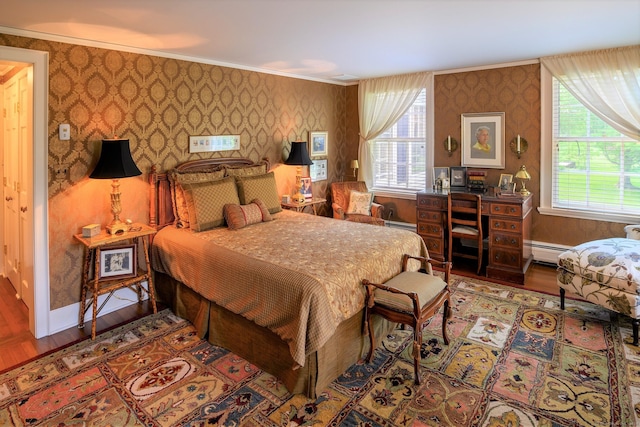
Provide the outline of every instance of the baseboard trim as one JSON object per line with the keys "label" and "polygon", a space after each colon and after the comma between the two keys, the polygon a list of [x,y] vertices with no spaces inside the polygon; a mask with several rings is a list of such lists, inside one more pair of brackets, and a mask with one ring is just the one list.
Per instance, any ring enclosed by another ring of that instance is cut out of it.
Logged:
{"label": "baseboard trim", "polygon": [[[49,312],[49,336],[70,328],[78,326],[80,303],[79,302]],[[128,288],[124,288],[114,292],[113,295],[98,314],[99,317],[129,306],[138,303],[137,297],[137,293]],[[92,321],[92,307],[84,314],[85,326],[90,325]],[[106,295],[101,295],[98,299],[98,308],[108,296]],[[143,291],[143,299],[149,298]],[[142,283],[146,286],[146,282]]]}

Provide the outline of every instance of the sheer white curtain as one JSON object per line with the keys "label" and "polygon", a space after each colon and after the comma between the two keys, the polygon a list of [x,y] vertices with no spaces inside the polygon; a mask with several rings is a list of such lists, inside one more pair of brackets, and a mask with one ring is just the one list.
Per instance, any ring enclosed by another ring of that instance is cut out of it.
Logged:
{"label": "sheer white curtain", "polygon": [[634,139],[640,139],[640,45],[627,47],[540,58],[541,62],[549,71],[558,80],[580,101],[590,110],[604,121],[623,134]]}
{"label": "sheer white curtain", "polygon": [[358,97],[360,134],[359,153],[359,179],[365,181],[370,189],[373,184],[372,158],[370,142],[398,121],[399,119],[414,102],[424,87],[428,88],[432,86],[433,72],[425,72],[363,80],[359,81]]}

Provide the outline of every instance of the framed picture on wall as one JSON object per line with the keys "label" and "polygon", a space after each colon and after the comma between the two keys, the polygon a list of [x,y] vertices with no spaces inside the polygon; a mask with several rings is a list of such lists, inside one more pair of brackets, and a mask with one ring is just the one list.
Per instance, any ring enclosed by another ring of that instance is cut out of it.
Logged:
{"label": "framed picture on wall", "polygon": [[313,164],[309,166],[310,174],[311,177],[314,182],[326,180],[328,175],[327,170],[327,166],[328,162],[325,158],[320,160],[313,160]]}
{"label": "framed picture on wall", "polygon": [[505,165],[504,112],[494,112],[492,113],[466,113],[462,114],[461,124],[462,140],[462,156],[461,165],[469,167],[490,168],[495,168],[504,169]]}
{"label": "framed picture on wall", "polygon": [[310,132],[310,157],[319,156],[328,156],[328,132],[317,132]]}

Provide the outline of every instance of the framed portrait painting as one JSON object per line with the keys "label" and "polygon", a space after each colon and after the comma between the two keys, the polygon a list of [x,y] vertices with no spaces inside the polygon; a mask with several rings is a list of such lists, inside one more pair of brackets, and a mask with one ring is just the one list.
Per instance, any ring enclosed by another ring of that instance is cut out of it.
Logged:
{"label": "framed portrait painting", "polygon": [[469,167],[492,168],[504,169],[505,165],[504,112],[493,112],[491,113],[464,113],[461,118],[462,150],[462,154],[461,165]]}
{"label": "framed portrait painting", "polygon": [[310,155],[311,157],[318,156],[328,156],[328,132],[310,132],[310,147],[311,145]]}

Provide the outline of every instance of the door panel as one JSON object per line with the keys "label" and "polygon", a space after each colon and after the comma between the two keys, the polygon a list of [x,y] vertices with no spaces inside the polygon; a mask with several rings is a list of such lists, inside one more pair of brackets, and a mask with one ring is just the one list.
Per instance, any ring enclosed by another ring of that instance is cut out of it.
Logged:
{"label": "door panel", "polygon": [[19,263],[19,204],[18,183],[19,147],[17,143],[19,137],[18,114],[19,84],[16,78],[5,86],[4,110],[6,111],[4,135],[4,174],[3,178],[4,192],[4,204],[5,222],[3,226],[4,232],[5,271],[9,280],[19,296],[20,292]]}
{"label": "door panel", "polygon": [[33,238],[32,233],[33,228],[32,221],[32,179],[33,173],[31,165],[32,151],[32,106],[32,68],[28,67],[19,78],[19,139],[18,143],[19,167],[18,173],[20,185],[18,189],[19,205],[19,237],[19,267],[20,279],[19,292],[21,297],[29,310],[33,310],[33,253],[30,246],[27,242],[31,242]]}

